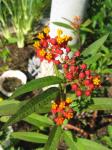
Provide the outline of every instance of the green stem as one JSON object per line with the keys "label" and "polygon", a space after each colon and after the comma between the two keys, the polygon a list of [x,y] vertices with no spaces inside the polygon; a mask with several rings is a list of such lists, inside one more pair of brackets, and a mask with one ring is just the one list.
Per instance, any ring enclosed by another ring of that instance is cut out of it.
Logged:
{"label": "green stem", "polygon": [[[60,94],[62,101],[65,97],[65,92],[66,88],[65,90],[64,85],[63,83],[61,84],[59,84]],[[54,64],[54,71],[57,77],[59,77],[59,71],[56,64]]]}

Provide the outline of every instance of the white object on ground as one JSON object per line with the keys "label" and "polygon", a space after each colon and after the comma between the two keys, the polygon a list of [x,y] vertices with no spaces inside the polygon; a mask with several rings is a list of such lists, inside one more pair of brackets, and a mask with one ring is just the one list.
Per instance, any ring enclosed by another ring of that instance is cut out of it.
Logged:
{"label": "white object on ground", "polygon": [[21,80],[22,84],[26,84],[27,80],[27,79],[26,75],[22,72],[18,70],[9,70],[5,72],[0,76],[0,91],[5,95],[9,97],[14,93],[11,92],[7,92],[7,91],[3,89],[2,85],[5,79],[6,78],[13,77],[17,78]]}
{"label": "white object on ground", "polygon": [[36,78],[39,78],[47,76],[51,76],[55,75],[54,71],[53,62],[52,61],[50,62],[46,61],[48,60],[43,60],[40,65],[40,70],[41,70],[39,74],[38,72],[38,76],[37,74]]}
{"label": "white object on ground", "polygon": [[[41,63],[40,68],[41,72],[37,74],[39,75],[36,76],[36,80],[38,78],[40,78],[48,76],[55,76],[55,73],[53,64],[52,60],[51,62],[46,61],[48,60],[43,60]],[[58,87],[58,85],[53,85],[49,86],[42,89],[45,90],[51,87]]]}
{"label": "white object on ground", "polygon": [[33,76],[39,75],[37,74],[41,72],[40,67],[41,62],[40,59],[35,56],[33,56],[32,59],[29,59],[28,66],[28,72]]}

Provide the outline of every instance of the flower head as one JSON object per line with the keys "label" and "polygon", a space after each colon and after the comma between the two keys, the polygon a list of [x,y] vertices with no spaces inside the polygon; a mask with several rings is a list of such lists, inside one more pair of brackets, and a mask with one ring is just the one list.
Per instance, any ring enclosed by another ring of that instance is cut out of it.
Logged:
{"label": "flower head", "polygon": [[37,39],[44,39],[45,38],[43,33],[39,33],[37,37],[39,38]]}
{"label": "flower head", "polygon": [[53,102],[51,107],[51,111],[54,117],[54,120],[57,125],[62,125],[65,119],[69,119],[68,120],[72,118],[73,118],[73,111],[71,107],[70,106],[71,102],[72,104],[72,99],[70,98],[65,98],[67,99],[62,101],[55,103],[57,102]]}
{"label": "flower head", "polygon": [[96,87],[97,86],[101,85],[101,81],[99,76],[97,76],[93,78],[93,83]]}
{"label": "flower head", "polygon": [[47,60],[48,62],[52,61],[57,64],[57,60],[58,60],[58,64],[63,62],[63,60],[67,55],[68,57],[68,53],[72,50],[68,47],[68,43],[71,39],[71,37],[67,35],[63,35],[63,31],[60,29],[57,30],[57,36],[53,38],[52,39],[49,35],[49,28],[47,27],[46,26],[43,30],[43,32],[38,34],[38,42],[37,40],[34,44],[34,46],[36,49],[37,56],[42,60],[40,61]]}
{"label": "flower head", "polygon": [[48,34],[50,31],[51,30],[47,27],[46,26],[43,30],[45,34]]}

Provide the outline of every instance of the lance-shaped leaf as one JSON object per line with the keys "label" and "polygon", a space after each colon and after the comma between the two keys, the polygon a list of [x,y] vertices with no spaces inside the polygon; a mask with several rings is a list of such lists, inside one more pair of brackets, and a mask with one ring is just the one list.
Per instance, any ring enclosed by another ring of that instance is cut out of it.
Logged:
{"label": "lance-shaped leaf", "polygon": [[82,55],[86,56],[90,54],[92,55],[96,54],[100,47],[103,45],[107,38],[109,34],[107,34],[105,35],[93,43],[87,48],[82,52]]}
{"label": "lance-shaped leaf", "polygon": [[[105,98],[107,97],[102,97],[98,98],[92,98],[92,104],[89,105],[88,108],[83,110],[84,111],[97,110],[112,110],[112,98],[107,98],[109,97]],[[75,94],[73,93],[69,94],[66,95],[69,97],[73,100],[77,99],[76,98]]]}
{"label": "lance-shaped leaf", "polygon": [[45,106],[49,104],[50,106],[51,101],[55,99],[59,92],[58,88],[53,87],[55,88],[50,88],[44,92],[39,95],[35,97],[34,97],[19,109],[16,114],[13,115],[9,120],[3,127],[3,128],[7,128],[6,127],[15,123],[23,119],[34,112],[41,113],[45,107]]}
{"label": "lance-shaped leaf", "polygon": [[18,88],[13,94],[10,98],[11,99],[23,94],[34,90],[36,89],[40,89],[44,87],[56,84],[59,84],[63,82],[62,79],[59,78],[55,76],[46,76],[48,77],[43,77],[38,79],[32,80],[28,82],[26,82],[28,83]]}
{"label": "lance-shaped leaf", "polygon": [[86,111],[91,110],[112,110],[112,98],[93,98],[93,104],[89,105],[87,109],[86,110]]}
{"label": "lance-shaped leaf", "polygon": [[50,134],[47,142],[44,148],[44,150],[57,150],[58,145],[61,137],[62,131],[62,130],[60,126],[56,127],[58,126],[54,126]]}
{"label": "lance-shaped leaf", "polygon": [[64,140],[68,146],[71,150],[78,150],[75,142],[75,138],[74,140],[72,134],[70,131],[64,131]]}
{"label": "lance-shaped leaf", "polygon": [[109,125],[107,129],[109,136],[111,139],[112,141],[112,125]]}
{"label": "lance-shaped leaf", "polygon": [[65,27],[64,28],[73,30],[73,28],[68,24],[60,22],[54,22],[52,23],[61,27]]}
{"label": "lance-shaped leaf", "polygon": [[78,150],[111,150],[101,144],[98,143],[91,140],[81,138],[77,138],[75,143],[76,143]]}
{"label": "lance-shaped leaf", "polygon": [[[10,116],[15,114],[22,106],[26,104],[29,100],[20,102],[21,101],[15,100],[4,100],[6,101],[2,101],[0,104],[0,116]],[[48,105],[46,105],[42,107],[41,110],[38,111],[41,113],[45,113],[49,112],[50,108],[50,106]]]}
{"label": "lance-shaped leaf", "polygon": [[46,143],[46,142],[48,138],[48,136],[46,135],[34,132],[14,132],[11,134],[11,138],[17,139],[30,142],[37,143]]}
{"label": "lance-shaped leaf", "polygon": [[33,125],[38,127],[42,126],[46,127],[54,124],[52,120],[46,116],[39,115],[39,114],[34,113],[30,115],[23,120]]}
{"label": "lance-shaped leaf", "polygon": [[27,101],[20,102],[16,100],[5,100],[1,102],[0,103],[0,116],[4,116],[12,115],[15,113],[16,113],[17,110],[23,105],[24,105]]}

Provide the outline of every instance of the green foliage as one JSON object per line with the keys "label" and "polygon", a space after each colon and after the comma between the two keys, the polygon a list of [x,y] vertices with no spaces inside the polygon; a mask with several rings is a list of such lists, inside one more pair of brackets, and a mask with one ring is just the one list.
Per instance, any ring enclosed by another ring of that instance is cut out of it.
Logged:
{"label": "green foliage", "polygon": [[88,106],[87,110],[112,110],[112,98],[93,98],[93,104],[92,104]]}
{"label": "green foliage", "polygon": [[[93,111],[100,110],[112,110],[112,98],[107,98],[109,97],[106,98],[102,97],[96,98],[98,97],[94,98],[95,97],[91,98],[91,100],[89,104],[89,106],[88,104],[86,108],[82,108],[84,109],[81,111],[88,111],[95,110]],[[72,103],[72,106],[74,106],[74,109],[79,111],[78,108],[78,101],[77,103],[78,100],[74,94],[75,93],[70,93],[72,94],[67,94],[68,98],[69,97],[73,100],[75,101]],[[86,103],[85,101],[84,105],[85,107],[85,103]]]}
{"label": "green foliage", "polygon": [[28,83],[20,87],[15,91],[11,97],[11,99],[23,94],[34,90],[36,89],[40,89],[47,86],[57,84],[63,83],[61,82],[63,81],[59,78],[54,76],[49,76],[45,77],[29,81],[30,82],[26,82]]}
{"label": "green foliage", "polygon": [[100,140],[101,142],[110,148],[112,148],[112,125],[108,125],[110,126],[107,126],[107,133],[108,135],[101,137]]}
{"label": "green foliage", "polygon": [[[37,143],[45,143],[44,147],[38,149],[51,150],[57,150],[61,140],[62,140],[66,143],[70,150],[110,150],[102,145],[91,140],[81,138],[77,138],[75,134],[74,137],[71,132],[62,130],[65,124],[63,122],[63,126],[56,126],[52,120],[48,118],[50,114],[49,114],[51,107],[51,100],[65,100],[65,97],[71,97],[73,101],[69,106],[79,113],[84,112],[100,110],[112,110],[112,98],[106,98],[102,97],[98,98],[83,97],[76,97],[75,93],[71,94],[66,93],[66,89],[71,83],[65,82],[63,74],[58,71],[56,67],[55,69],[56,76],[50,76],[33,80],[22,86],[17,89],[9,99],[4,101],[0,103],[0,115],[4,117],[6,115],[12,115],[11,119],[5,118],[1,118],[2,123],[6,122],[2,129],[6,129],[7,127],[16,123],[22,120],[32,125],[31,131],[36,129],[36,132],[15,132],[11,134],[11,138],[26,141]],[[19,47],[23,46],[24,42],[25,36],[30,29],[34,18],[37,17],[35,13],[31,15],[33,12],[33,8],[37,7],[33,1],[26,0],[16,1],[12,0],[8,4],[6,0],[1,0],[2,4],[5,9],[5,12],[8,12],[10,17],[15,25],[16,33],[16,37],[18,40],[18,45]],[[109,35],[110,29],[101,33],[100,39],[96,38],[99,40],[94,39],[95,42],[90,45],[82,51],[81,60],[78,61],[85,61],[83,62],[90,66],[88,67],[96,72],[101,73],[107,73],[112,72],[112,69],[108,68],[112,65],[112,56],[110,50],[103,45],[107,39]],[[72,22],[68,20],[69,24],[64,23],[60,22],[52,22],[56,25],[63,27],[72,31],[78,38],[78,44],[74,45],[73,49],[85,47],[86,33],[95,34],[90,28],[91,24],[95,29],[97,26],[97,21],[93,24],[92,19],[88,19],[80,25],[80,28],[76,29],[72,26]],[[57,83],[59,88],[54,87],[50,88],[38,95],[26,101],[19,102],[13,99],[21,95],[34,90],[39,89],[53,85],[56,85]],[[108,128],[108,136],[103,137],[102,140],[109,148],[112,148],[112,128],[110,125]],[[50,133],[49,137],[43,134],[39,133],[39,130],[45,129],[51,126],[52,129]],[[109,0],[105,0],[105,5],[111,5]],[[38,6],[42,4],[43,1],[38,1]],[[21,4],[17,6],[19,7],[14,7],[16,4]],[[101,22],[101,27],[105,26]],[[100,7],[104,8],[101,3]],[[41,11],[38,15],[39,16],[41,15]],[[100,20],[101,14],[99,18],[95,17]],[[52,118],[55,119],[53,115],[52,114]],[[98,38],[100,34],[97,36]]]}
{"label": "green foliage", "polygon": [[[39,95],[35,97],[34,97],[24,105],[17,111],[18,112],[14,114],[5,125],[3,128],[9,127],[8,126],[13,124],[23,119],[34,112],[41,113],[45,111],[46,113],[46,109],[45,107],[47,104],[50,108],[50,104],[52,100],[56,98],[59,93],[59,90],[56,88],[49,88],[49,89]],[[47,111],[49,111],[49,108],[47,108]]]}
{"label": "green foliage", "polygon": [[89,3],[88,13],[89,15],[88,17],[90,18],[92,22],[90,26],[92,29],[93,30],[95,31],[93,35],[90,35],[89,33],[89,37],[93,36],[92,37],[92,38],[94,41],[97,37],[98,38],[107,33],[110,32],[110,34],[109,38],[106,42],[106,46],[107,44],[109,48],[112,49],[111,42],[112,34],[111,30],[112,32],[112,18],[111,20],[112,12],[112,1],[110,0],[90,0]]}
{"label": "green foliage", "polygon": [[[0,102],[0,116],[9,116],[15,114],[13,113],[17,113],[16,112],[22,105],[26,104],[27,101],[21,102],[20,102],[16,100],[9,100],[11,101],[7,100],[3,100],[5,101]],[[13,108],[13,109],[12,110],[12,108]]]}
{"label": "green foliage", "polygon": [[[24,47],[25,37],[32,28],[32,26],[36,19],[37,21],[44,15],[43,13],[44,8],[48,8],[50,4],[50,0],[45,1],[45,0],[11,0],[12,1],[5,0],[1,0],[0,3],[0,23],[2,28],[1,29],[3,35],[9,42],[14,43],[12,42],[17,42],[18,47],[20,48]],[[9,29],[10,28],[12,29]],[[14,36],[15,35],[17,36]]]}
{"label": "green foliage", "polygon": [[82,138],[73,138],[73,137],[70,131],[64,131],[64,139],[68,146],[69,146],[70,150],[75,150],[73,149],[78,150],[91,150],[89,149],[94,150],[101,150],[99,149],[104,150],[109,150],[109,149],[100,144],[97,143],[93,141]]}
{"label": "green foliage", "polygon": [[112,141],[109,136],[103,136],[100,140],[101,142],[110,148],[112,148]]}
{"label": "green foliage", "polygon": [[[64,140],[68,146],[69,146],[70,150],[74,150],[72,149],[78,150],[77,147],[76,143],[75,142],[76,139],[73,138],[72,133],[68,131],[64,131],[64,135],[62,136],[64,136]],[[81,150],[81,149],[80,148],[80,150]]]}
{"label": "green foliage", "polygon": [[47,127],[51,125],[54,125],[53,121],[51,119],[46,116],[39,115],[39,114],[34,113],[30,115],[23,120],[37,127],[44,127],[42,126]]}
{"label": "green foliage", "polygon": [[62,130],[60,126],[56,127],[58,126],[54,126],[50,134],[47,142],[44,148],[44,150],[56,150],[58,146],[61,136],[62,132]]}
{"label": "green foliage", "polygon": [[73,28],[71,27],[72,26],[65,23],[59,22],[54,22],[52,23],[61,27],[65,27],[64,28],[73,30]]}
{"label": "green foliage", "polygon": [[40,133],[32,132],[14,132],[11,134],[11,138],[17,139],[30,142],[37,143],[46,143],[46,142],[48,138],[48,136]]}
{"label": "green foliage", "polygon": [[107,129],[108,131],[109,136],[111,139],[112,141],[112,125],[109,125]]}
{"label": "green foliage", "polygon": [[4,50],[0,51],[0,58],[3,59],[3,60],[5,63],[8,59],[10,52],[8,49],[2,49]]}
{"label": "green foliage", "polygon": [[107,34],[105,35],[90,45],[89,46],[89,47],[85,49],[82,53],[82,55],[86,56],[90,55],[94,55],[94,58],[96,54],[101,46],[103,46],[103,45],[107,38],[109,34]]}
{"label": "green foliage", "polygon": [[83,50],[82,54],[84,57],[84,63],[88,64],[90,68],[91,69],[98,73],[102,74],[107,73],[112,73],[112,69],[110,67],[112,64],[112,58],[111,51],[103,45],[107,38],[109,34],[107,34],[105,35],[99,39],[95,41],[95,42],[90,45],[89,46],[89,47],[84,50]]}
{"label": "green foliage", "polygon": [[94,150],[110,150],[104,146],[93,141],[81,138],[77,138],[76,144],[78,148],[78,150],[91,150],[89,149]]}

